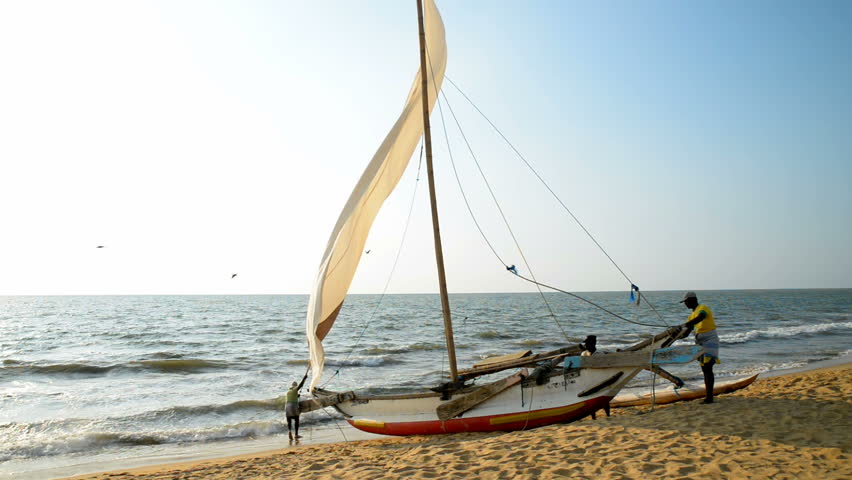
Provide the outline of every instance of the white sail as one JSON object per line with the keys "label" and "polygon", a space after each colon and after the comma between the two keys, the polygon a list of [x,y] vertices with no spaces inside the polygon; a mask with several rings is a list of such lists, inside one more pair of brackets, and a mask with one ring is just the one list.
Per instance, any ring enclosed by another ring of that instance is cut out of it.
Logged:
{"label": "white sail", "polygon": [[[320,265],[314,289],[308,303],[306,327],[312,374],[311,391],[315,388],[323,372],[324,352],[322,341],[328,333],[337,317],[360,260],[372,224],[384,201],[393,190],[404,172],[423,132],[421,76],[423,72],[418,72],[402,112],[362,175],[344,207],[332,232]],[[424,22],[428,59],[427,69],[431,68],[428,84],[428,97],[430,113],[434,105],[444,77],[447,54],[443,22],[433,0],[424,0]]]}

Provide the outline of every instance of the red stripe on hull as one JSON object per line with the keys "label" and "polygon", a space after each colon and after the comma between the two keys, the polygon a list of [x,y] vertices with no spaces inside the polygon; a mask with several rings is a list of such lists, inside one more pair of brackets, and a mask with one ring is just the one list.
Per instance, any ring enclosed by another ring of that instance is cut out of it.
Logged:
{"label": "red stripe on hull", "polygon": [[470,432],[511,431],[529,429],[551,424],[570,422],[584,417],[603,408],[613,397],[598,397],[582,402],[582,406],[566,413],[543,416],[513,422],[493,424],[492,420],[528,413],[532,416],[536,416],[551,410],[560,410],[565,407],[550,409],[523,411],[517,413],[500,415],[465,418],[456,418],[444,421],[439,420],[414,422],[385,422],[383,427],[363,425],[358,425],[351,419],[346,419],[352,426],[366,432],[387,435],[407,436],[412,435],[425,435]]}

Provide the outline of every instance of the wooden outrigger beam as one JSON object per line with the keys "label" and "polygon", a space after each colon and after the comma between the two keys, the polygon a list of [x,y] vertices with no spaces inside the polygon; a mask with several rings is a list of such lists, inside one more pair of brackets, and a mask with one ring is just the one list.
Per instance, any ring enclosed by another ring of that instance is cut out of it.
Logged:
{"label": "wooden outrigger beam", "polygon": [[[565,369],[578,368],[618,368],[631,367],[659,369],[658,364],[684,363],[694,360],[703,350],[698,346],[678,346],[646,351],[623,351],[614,353],[585,356],[570,356],[565,352],[551,353],[517,359],[514,363],[524,360],[544,362],[545,367],[540,366],[534,371],[532,376],[528,374],[526,369],[500,380],[462,392],[459,396],[440,405],[436,410],[439,420],[447,420],[455,417],[493,397],[513,385],[532,378],[541,370],[545,376],[551,369],[545,361],[550,358],[550,365],[564,357]],[[578,394],[581,397],[591,395],[611,385],[624,375],[623,371],[620,371],[603,382]],[[509,361],[500,364],[505,368]],[[562,350],[574,350],[573,347]],[[482,367],[476,372],[482,372]],[[579,345],[576,350],[580,350]]]}
{"label": "wooden outrigger beam", "polygon": [[667,341],[662,344],[661,349],[669,346],[677,340],[686,336],[689,333],[680,325],[671,327],[663,332],[631,346],[619,351],[637,351],[665,337],[671,337]]}
{"label": "wooden outrigger beam", "polygon": [[[683,338],[688,335],[689,331],[684,329],[682,325],[678,325],[670,328],[663,332],[651,338],[645,340],[625,349],[625,351],[633,351],[638,350],[648,345],[652,342],[668,336],[671,338],[663,343],[661,347],[666,347],[671,345],[677,340]],[[658,375],[679,387],[684,384],[683,380],[658,366],[657,364],[645,369]]]}
{"label": "wooden outrigger beam", "polygon": [[462,370],[458,372],[459,379],[468,380],[476,377],[493,373],[508,369],[529,366],[534,366],[538,363],[547,360],[555,360],[566,356],[578,354],[584,349],[581,346],[577,345],[571,347],[567,347],[539,354],[532,355],[504,362],[489,364],[481,367]]}
{"label": "wooden outrigger beam", "polygon": [[354,392],[350,391],[349,392],[337,393],[326,392],[307,400],[303,400],[299,402],[299,409],[300,413],[303,413],[324,408],[355,399],[356,396]]}
{"label": "wooden outrigger beam", "polygon": [[468,393],[459,396],[440,405],[437,409],[437,415],[440,420],[446,420],[453,418],[495,396],[510,387],[522,381],[527,375],[527,369],[503,379],[478,387]]}
{"label": "wooden outrigger beam", "polygon": [[684,381],[680,378],[676,376],[665,370],[657,365],[653,365],[650,367],[645,369],[665,379],[670,381],[678,387],[684,386]]}
{"label": "wooden outrigger beam", "polygon": [[[564,357],[580,354],[584,349],[580,344],[538,354],[528,355],[521,358],[512,359],[504,362],[489,363],[481,366],[458,371],[459,380],[463,381],[509,369],[523,367],[533,366],[545,360],[558,360]],[[669,340],[663,343],[661,347],[668,347],[676,340],[685,336],[681,326],[676,326],[636,344],[619,351],[623,352],[636,352],[661,339],[669,336]],[[634,364],[638,359],[630,359]],[[664,374],[660,374],[666,378]]]}
{"label": "wooden outrigger beam", "polygon": [[703,351],[702,347],[695,345],[682,346],[662,348],[651,351],[624,351],[608,354],[601,354],[589,356],[574,356],[565,359],[565,368],[602,368],[625,367],[646,367],[650,368],[655,365],[676,364],[687,363],[697,358]]}
{"label": "wooden outrigger beam", "polygon": [[499,356],[491,357],[485,359],[473,364],[472,367],[474,369],[515,360],[526,357],[532,354],[532,350],[525,350],[518,352]]}

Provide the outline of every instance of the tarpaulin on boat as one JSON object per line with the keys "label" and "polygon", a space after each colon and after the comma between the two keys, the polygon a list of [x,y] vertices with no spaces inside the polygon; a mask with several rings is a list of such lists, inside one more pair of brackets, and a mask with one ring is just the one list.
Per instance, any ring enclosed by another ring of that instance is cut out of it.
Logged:
{"label": "tarpaulin on boat", "polygon": [[[337,317],[360,260],[370,228],[382,204],[395,187],[405,170],[423,132],[421,74],[419,70],[402,112],[363,173],[343,209],[332,232],[322,259],[314,288],[308,303],[306,327],[309,346],[312,375],[311,389],[315,388],[323,372],[324,352],[322,341],[328,333]],[[424,24],[427,48],[427,70],[432,69],[428,81],[428,97],[430,113],[435,104],[437,91],[441,86],[446,65],[446,47],[444,26],[433,0],[424,0]],[[418,58],[413,51],[411,59]]]}

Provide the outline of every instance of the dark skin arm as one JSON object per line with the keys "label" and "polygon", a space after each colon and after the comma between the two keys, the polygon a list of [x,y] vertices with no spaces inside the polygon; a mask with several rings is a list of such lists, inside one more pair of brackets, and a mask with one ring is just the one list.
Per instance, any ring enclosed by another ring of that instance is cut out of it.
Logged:
{"label": "dark skin arm", "polygon": [[297,391],[302,389],[301,388],[303,387],[306,380],[308,376],[308,372],[307,371],[297,388]]}
{"label": "dark skin arm", "polygon": [[707,317],[706,312],[702,310],[703,311],[700,311],[696,318],[685,323],[685,326],[691,330],[692,329],[693,329],[696,324],[700,322]]}

